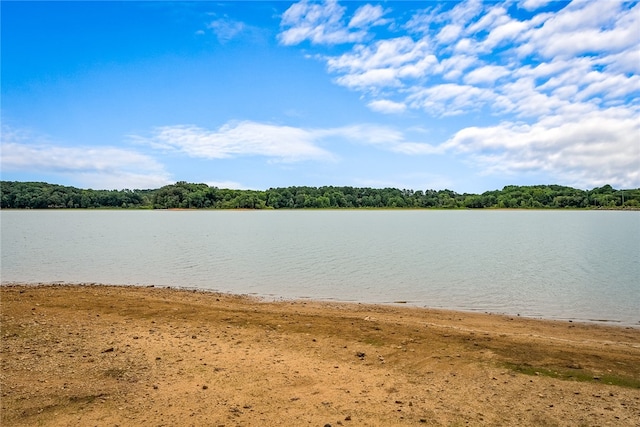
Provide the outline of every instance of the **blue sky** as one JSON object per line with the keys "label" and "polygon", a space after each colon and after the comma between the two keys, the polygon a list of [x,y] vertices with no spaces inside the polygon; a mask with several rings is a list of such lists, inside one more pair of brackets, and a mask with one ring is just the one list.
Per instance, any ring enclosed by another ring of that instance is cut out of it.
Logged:
{"label": "blue sky", "polygon": [[263,189],[294,185],[392,187],[418,190],[441,189],[479,193],[508,185],[559,184],[588,189],[609,183],[617,188],[640,187],[640,4],[636,1],[564,1],[532,0],[493,2],[470,1],[303,2],[1,2],[1,110],[2,128],[1,175],[3,180],[40,181],[95,189],[154,188],[178,181],[201,182],[225,188]]}

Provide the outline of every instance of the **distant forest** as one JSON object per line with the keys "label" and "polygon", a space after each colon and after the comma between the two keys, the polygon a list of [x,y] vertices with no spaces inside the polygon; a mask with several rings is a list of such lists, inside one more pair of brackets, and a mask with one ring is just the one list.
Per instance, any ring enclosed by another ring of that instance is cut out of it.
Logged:
{"label": "distant forest", "polygon": [[507,186],[500,190],[488,191],[481,194],[460,194],[450,190],[413,190],[362,188],[343,186],[269,188],[265,191],[222,189],[204,184],[181,182],[151,190],[94,190],[37,182],[20,182],[0,181],[1,209],[105,208],[173,209],[297,209],[350,208],[428,208],[442,209],[511,208],[557,209],[561,208],[606,209],[640,209],[640,188],[617,190],[607,185],[587,191],[559,185]]}

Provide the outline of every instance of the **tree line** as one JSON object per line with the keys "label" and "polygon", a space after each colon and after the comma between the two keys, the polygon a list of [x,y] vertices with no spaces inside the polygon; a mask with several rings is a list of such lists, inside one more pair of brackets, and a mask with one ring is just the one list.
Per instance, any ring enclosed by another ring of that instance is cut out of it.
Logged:
{"label": "tree line", "polygon": [[368,188],[328,186],[316,187],[299,186],[282,188],[271,188],[265,191],[224,189],[201,184],[181,182],[149,190],[94,190],[37,182],[0,181],[1,209],[97,208],[202,209],[280,209],[377,208],[438,208],[442,209],[481,208],[583,208],[640,209],[640,188],[619,190],[607,185],[589,190],[584,190],[558,185],[506,186],[501,190],[488,191],[481,194],[457,193],[451,190],[413,190],[390,188]]}

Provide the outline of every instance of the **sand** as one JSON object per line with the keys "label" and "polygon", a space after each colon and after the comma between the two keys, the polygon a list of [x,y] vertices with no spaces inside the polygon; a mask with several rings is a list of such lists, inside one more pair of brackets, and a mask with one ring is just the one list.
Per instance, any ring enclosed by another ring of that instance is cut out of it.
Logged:
{"label": "sand", "polygon": [[8,426],[402,426],[406,425],[577,426],[640,426],[640,329],[408,307],[302,301],[267,302],[247,297],[177,289],[77,285],[1,286],[1,425]]}

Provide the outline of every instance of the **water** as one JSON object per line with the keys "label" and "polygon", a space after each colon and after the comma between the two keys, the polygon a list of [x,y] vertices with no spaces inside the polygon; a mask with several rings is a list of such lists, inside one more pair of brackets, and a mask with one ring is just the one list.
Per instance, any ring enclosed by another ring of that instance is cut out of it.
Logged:
{"label": "water", "polygon": [[374,303],[405,302],[412,305],[583,321],[610,321],[625,325],[640,326],[640,213],[613,211],[216,211],[1,211],[1,282],[88,282],[186,287],[279,298],[306,298]]}

